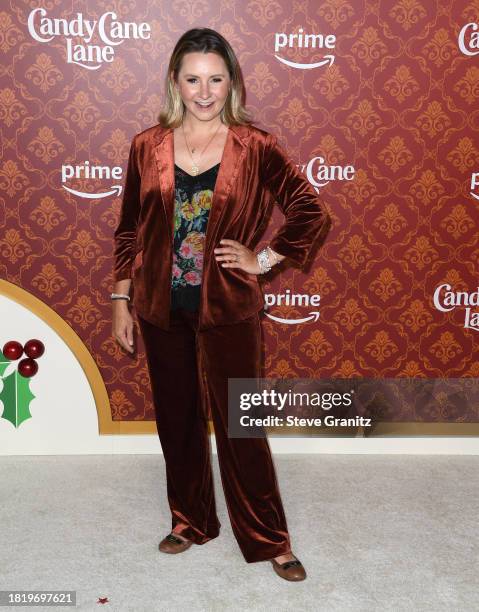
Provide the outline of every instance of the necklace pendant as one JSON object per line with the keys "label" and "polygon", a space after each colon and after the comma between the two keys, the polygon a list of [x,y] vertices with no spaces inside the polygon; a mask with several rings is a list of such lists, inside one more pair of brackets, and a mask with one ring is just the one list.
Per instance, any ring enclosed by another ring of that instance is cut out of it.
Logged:
{"label": "necklace pendant", "polygon": [[192,168],[192,173],[193,175],[197,175],[199,170],[199,167],[195,164],[193,164],[191,170]]}

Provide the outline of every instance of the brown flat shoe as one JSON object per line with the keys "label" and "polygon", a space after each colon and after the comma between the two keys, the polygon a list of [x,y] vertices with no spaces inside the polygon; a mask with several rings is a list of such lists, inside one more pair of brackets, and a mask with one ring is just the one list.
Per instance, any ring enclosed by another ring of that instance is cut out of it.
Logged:
{"label": "brown flat shoe", "polygon": [[295,558],[294,560],[288,561],[280,565],[275,559],[271,559],[272,564],[275,571],[279,576],[287,580],[292,581],[300,581],[306,579],[306,572],[302,564],[299,560]]}
{"label": "brown flat shoe", "polygon": [[188,549],[194,542],[187,540],[185,541],[178,537],[172,533],[170,533],[160,542],[159,546],[159,550],[165,553],[173,554],[180,553]]}

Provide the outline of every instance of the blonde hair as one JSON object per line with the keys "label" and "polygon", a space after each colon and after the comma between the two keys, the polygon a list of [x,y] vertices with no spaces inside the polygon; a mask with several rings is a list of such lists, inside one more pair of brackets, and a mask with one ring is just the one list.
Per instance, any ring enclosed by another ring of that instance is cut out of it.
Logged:
{"label": "blonde hair", "polygon": [[244,83],[239,63],[231,46],[221,34],[209,28],[194,28],[185,32],[177,42],[170,58],[165,81],[165,101],[163,107],[158,116],[158,121],[162,127],[179,127],[182,123],[185,110],[185,106],[175,85],[184,55],[190,52],[214,52],[222,57],[227,67],[231,82],[230,89],[224,105],[220,113],[221,119],[226,125],[245,125],[252,124],[253,120],[244,105],[245,93]]}

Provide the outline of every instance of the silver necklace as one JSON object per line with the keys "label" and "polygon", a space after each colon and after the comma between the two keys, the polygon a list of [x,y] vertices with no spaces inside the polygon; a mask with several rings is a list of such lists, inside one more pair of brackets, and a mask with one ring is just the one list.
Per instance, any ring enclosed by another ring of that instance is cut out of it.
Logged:
{"label": "silver necklace", "polygon": [[[181,125],[183,134],[188,151],[193,162],[191,169],[191,173],[196,176],[199,172],[199,165],[195,161],[192,154],[195,152],[196,148],[193,148],[191,152],[184,131],[183,122]],[[200,155],[200,159],[203,154],[205,150],[212,140],[218,131],[221,125],[221,121],[216,130],[206,145],[203,149]]]}

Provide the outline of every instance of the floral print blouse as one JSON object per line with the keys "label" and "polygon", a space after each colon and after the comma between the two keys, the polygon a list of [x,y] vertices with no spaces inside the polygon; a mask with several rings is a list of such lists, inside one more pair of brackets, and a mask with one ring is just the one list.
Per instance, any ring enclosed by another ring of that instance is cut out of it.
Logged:
{"label": "floral print blouse", "polygon": [[217,174],[220,163],[194,177],[175,165],[175,203],[174,226],[173,259],[171,294],[171,310],[182,308],[189,310],[199,310],[204,246],[206,230]]}

